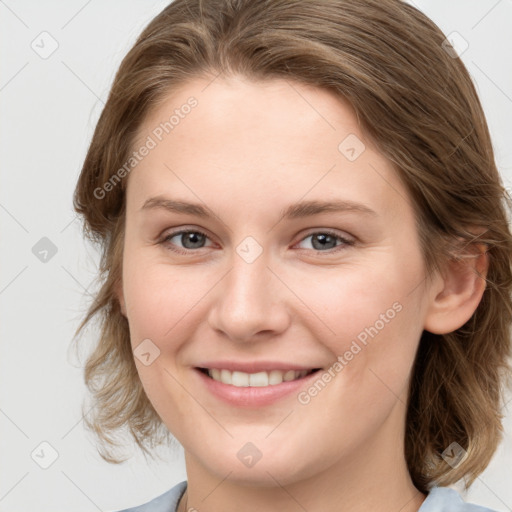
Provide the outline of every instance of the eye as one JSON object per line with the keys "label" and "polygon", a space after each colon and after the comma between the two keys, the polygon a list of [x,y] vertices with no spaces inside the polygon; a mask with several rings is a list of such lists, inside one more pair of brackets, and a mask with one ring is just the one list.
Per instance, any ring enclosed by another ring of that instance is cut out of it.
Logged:
{"label": "eye", "polygon": [[[180,254],[187,254],[196,249],[200,249],[206,247],[205,242],[209,239],[207,235],[201,231],[189,229],[174,232],[166,235],[159,243],[166,246],[171,250]],[[336,252],[354,244],[355,242],[329,230],[313,232],[303,238],[299,244],[311,238],[311,247],[317,252]],[[182,247],[178,246],[176,242],[182,243]],[[172,242],[173,238],[177,241]]]}
{"label": "eye", "polygon": [[[348,246],[354,245],[354,241],[343,237],[336,233],[328,230],[323,231],[317,231],[310,234],[301,240],[301,243],[308,239],[311,239],[311,246],[316,250],[322,252],[331,252],[333,248],[336,250],[332,252],[337,252],[338,250],[342,250]],[[336,244],[337,240],[341,242],[340,244]]]}
{"label": "eye", "polygon": [[[166,235],[160,243],[167,246],[172,250],[180,254],[186,254],[195,249],[201,249],[206,239],[208,239],[207,235],[201,231],[193,230],[183,230]],[[183,244],[183,248],[177,247],[175,242],[171,242],[171,240],[176,238],[181,243]]]}

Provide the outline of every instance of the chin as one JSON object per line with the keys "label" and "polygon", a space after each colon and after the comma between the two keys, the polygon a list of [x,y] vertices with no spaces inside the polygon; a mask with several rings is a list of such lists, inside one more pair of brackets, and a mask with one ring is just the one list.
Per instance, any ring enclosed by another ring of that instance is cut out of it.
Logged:
{"label": "chin", "polygon": [[307,478],[322,470],[313,461],[306,459],[300,449],[293,450],[289,453],[277,453],[273,450],[266,456],[262,453],[261,458],[255,462],[248,459],[246,463],[242,462],[244,458],[244,452],[238,457],[239,448],[238,450],[227,449],[221,454],[211,454],[207,461],[203,458],[199,461],[207,470],[211,474],[215,474],[220,481],[226,478],[234,484],[251,487],[273,487],[277,485],[288,485]]}

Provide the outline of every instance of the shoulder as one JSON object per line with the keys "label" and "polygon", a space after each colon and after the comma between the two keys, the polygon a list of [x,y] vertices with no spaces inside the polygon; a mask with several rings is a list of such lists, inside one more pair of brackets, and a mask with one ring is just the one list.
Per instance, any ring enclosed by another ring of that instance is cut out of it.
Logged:
{"label": "shoulder", "polygon": [[164,493],[148,502],[137,506],[119,511],[117,512],[175,512],[179,501],[186,489],[187,485],[187,481],[182,481]]}
{"label": "shoulder", "polygon": [[[493,510],[482,506],[464,502],[459,493],[453,489],[446,487],[436,487],[431,489],[418,512],[497,512]],[[175,512],[178,503],[186,489],[187,485],[187,481],[183,481],[161,495],[146,503],[132,508],[122,510],[117,512]]]}
{"label": "shoulder", "polygon": [[478,505],[465,502],[457,491],[448,487],[441,487],[435,486],[430,491],[418,512],[496,512],[494,510]]}

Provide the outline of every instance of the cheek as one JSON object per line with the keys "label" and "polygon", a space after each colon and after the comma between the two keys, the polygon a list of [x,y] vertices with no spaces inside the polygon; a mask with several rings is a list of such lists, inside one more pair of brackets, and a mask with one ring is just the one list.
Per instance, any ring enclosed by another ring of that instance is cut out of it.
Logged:
{"label": "cheek", "polygon": [[[294,279],[294,288],[299,296],[305,298],[304,303],[316,316],[316,322],[322,323],[328,335],[324,337],[325,341],[334,344],[334,348],[342,349],[345,342],[354,338],[376,323],[379,332],[397,316],[405,299],[407,285],[390,265],[373,264],[372,266],[333,269],[321,274],[317,273],[314,278],[303,276],[299,279]],[[363,333],[360,338],[365,338]]]}
{"label": "cheek", "polygon": [[[136,346],[140,338],[147,338],[154,339],[159,330],[158,326],[164,321],[163,311],[169,311],[168,307],[173,306],[162,301],[163,298],[161,288],[157,286],[158,280],[154,272],[146,272],[139,269],[131,271],[128,266],[124,280],[124,291],[127,315],[129,320],[132,344]],[[170,300],[166,297],[166,301]]]}
{"label": "cheek", "polygon": [[[368,399],[375,392],[386,392],[386,385],[397,394],[401,392],[408,376],[422,330],[420,310],[418,306],[418,295],[410,292],[417,283],[421,268],[414,268],[409,258],[409,268],[397,258],[387,257],[361,268],[341,269],[331,272],[329,277],[312,280],[303,280],[298,294],[307,298],[307,303],[317,316],[311,321],[315,323],[317,333],[323,332],[322,342],[333,355],[333,363],[337,358],[341,365],[336,373],[342,378],[336,380],[346,390],[350,389],[358,396],[366,395]],[[314,283],[305,286],[305,282]]]}
{"label": "cheek", "polygon": [[[134,335],[157,339],[162,339],[177,322],[191,311],[204,291],[204,281],[198,273],[188,272],[178,267],[172,267],[142,254],[137,257],[129,257],[125,258],[123,274],[123,284],[127,315]],[[136,343],[136,339],[132,339],[132,343]]]}

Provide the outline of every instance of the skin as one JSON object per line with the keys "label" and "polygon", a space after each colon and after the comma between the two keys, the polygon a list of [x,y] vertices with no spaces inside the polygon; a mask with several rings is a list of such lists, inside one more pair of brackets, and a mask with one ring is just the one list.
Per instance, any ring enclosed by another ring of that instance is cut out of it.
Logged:
{"label": "skin", "polygon": [[[486,255],[446,267],[446,271],[427,282],[410,200],[392,166],[364,136],[350,105],[324,90],[282,80],[255,83],[238,77],[197,79],[175,90],[146,118],[139,131],[141,141],[193,95],[199,103],[133,170],[128,178],[123,277],[117,292],[122,309],[129,322],[132,348],[149,338],[161,352],[148,367],[135,358],[143,388],[164,423],[184,447],[189,488],[179,510],[194,507],[201,512],[268,511],[416,511],[426,497],[414,487],[405,464],[403,443],[408,383],[422,329],[437,333],[451,332],[465,323],[476,309],[485,287]],[[225,404],[208,392],[193,370],[199,361],[218,359],[283,361],[328,369],[366,327],[371,326],[397,301],[402,308],[308,405],[299,404],[295,392],[268,406],[250,409]],[[377,215],[348,212],[327,212],[300,219],[280,219],[281,209],[300,200],[348,199],[369,206]],[[209,219],[160,209],[140,210],[146,199],[159,196],[202,204],[216,215]],[[352,162],[337,147],[351,133],[365,143],[365,150]],[[238,255],[236,246],[251,235],[263,251],[251,264]],[[246,467],[235,455],[250,440],[263,455],[253,467]],[[356,242],[347,246],[338,239],[323,249],[312,241],[327,229]],[[183,228],[197,229],[208,237],[194,247],[179,235],[158,243]],[[172,247],[188,252],[182,255],[172,251]]]}

